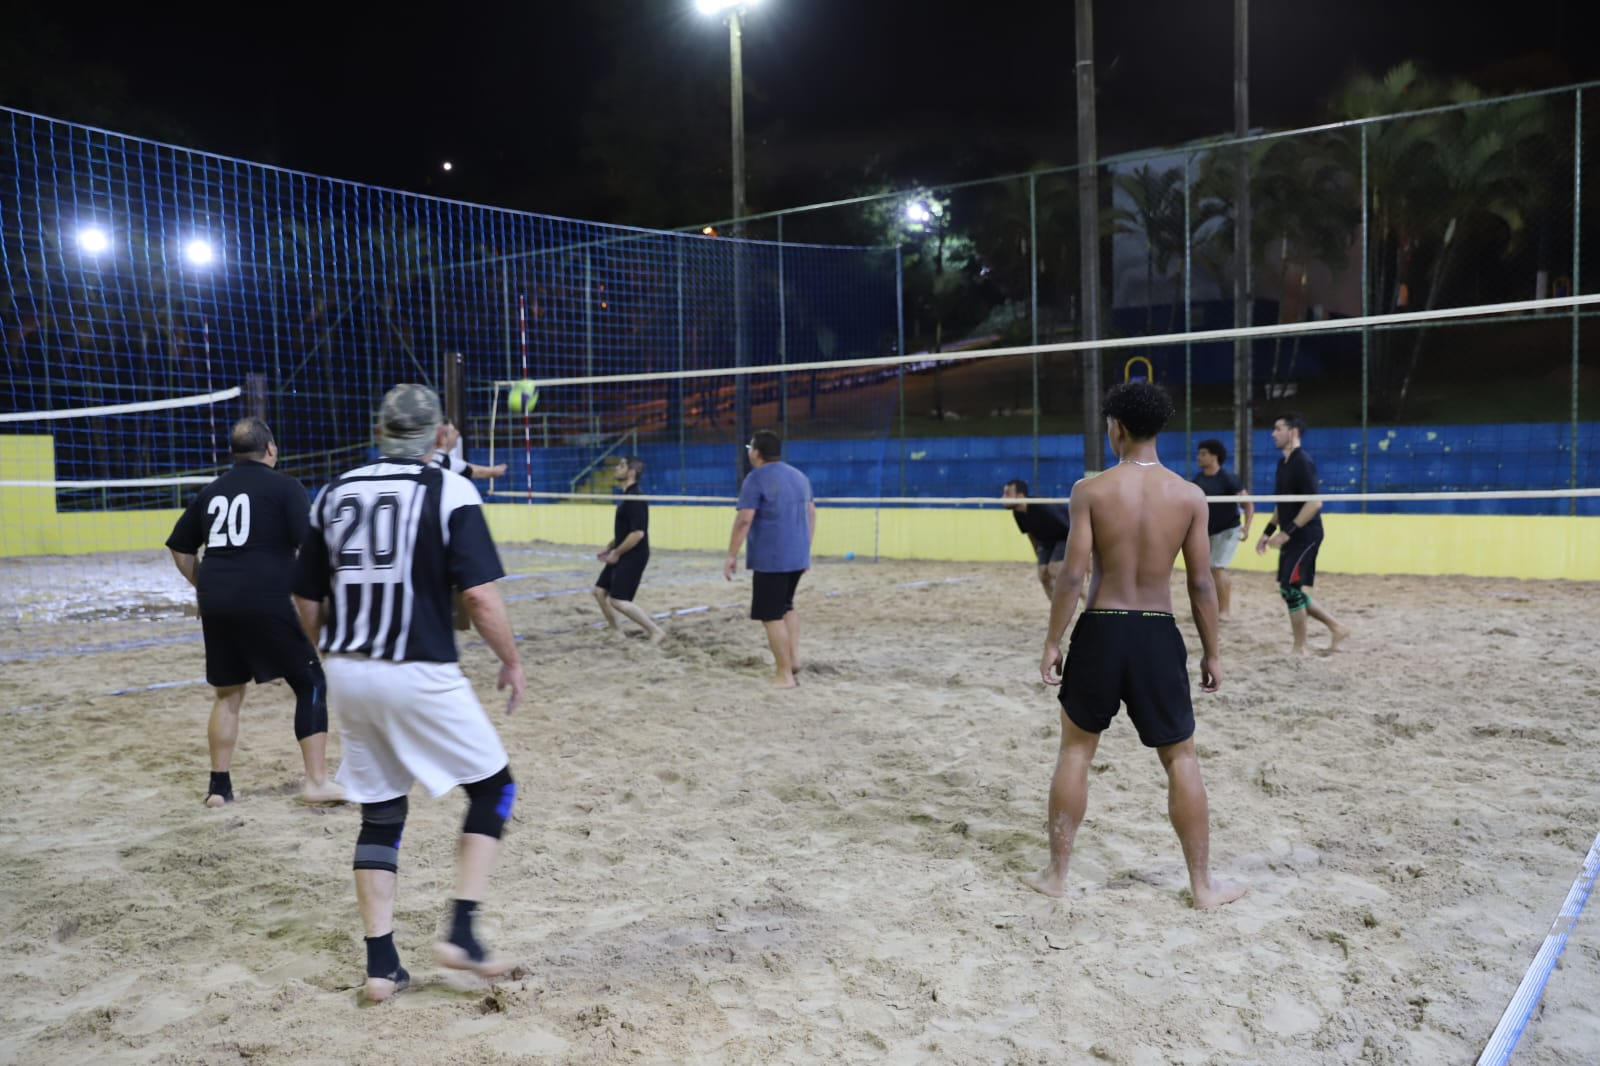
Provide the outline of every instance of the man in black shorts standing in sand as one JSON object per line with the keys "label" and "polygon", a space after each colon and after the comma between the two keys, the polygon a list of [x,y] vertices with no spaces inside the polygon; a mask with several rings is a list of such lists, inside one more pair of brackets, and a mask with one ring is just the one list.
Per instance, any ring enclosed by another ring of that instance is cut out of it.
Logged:
{"label": "man in black shorts standing in sand", "polygon": [[1003,486],[1002,494],[1005,499],[1019,501],[1005,505],[1011,512],[1019,530],[1028,536],[1036,555],[1039,579],[1048,599],[1053,597],[1054,583],[1064,564],[1066,544],[1070,528],[1070,515],[1067,507],[1060,504],[1048,504],[1028,502],[1028,482],[1014,478]]}
{"label": "man in black shorts standing in sand", "polygon": [[[1256,545],[1256,553],[1263,556],[1270,547],[1280,550],[1278,570],[1279,591],[1289,611],[1292,633],[1292,654],[1306,654],[1306,618],[1308,614],[1328,627],[1332,639],[1328,651],[1335,651],[1350,632],[1328,612],[1312,602],[1308,589],[1314,584],[1316,558],[1323,539],[1320,498],[1301,502],[1276,504],[1274,521],[1270,521]],[[1276,469],[1275,494],[1314,496],[1320,491],[1315,466],[1300,445],[1305,422],[1299,414],[1288,413],[1275,420],[1272,439],[1283,455]]]}
{"label": "man in black shorts standing in sand", "polygon": [[[1217,602],[1209,566],[1208,507],[1200,489],[1159,464],[1154,440],[1174,410],[1169,396],[1153,383],[1133,382],[1112,388],[1105,405],[1108,439],[1120,462],[1097,477],[1078,481],[1071,495],[1072,526],[1063,573],[1056,585],[1041,665],[1043,681],[1061,685],[1062,741],[1048,801],[1049,865],[1023,882],[1044,895],[1063,896],[1074,837],[1085,815],[1089,768],[1101,734],[1125,701],[1142,743],[1155,749],[1168,776],[1169,814],[1182,846],[1195,908],[1226,905],[1246,893],[1243,886],[1211,878],[1208,804],[1193,740],[1195,726],[1184,642],[1173,617],[1169,584],[1176,555],[1182,551],[1192,612],[1202,645],[1201,691],[1215,692],[1219,685]],[[1086,573],[1091,579],[1086,610],[1076,626],[1064,661],[1060,643],[1075,612]]]}
{"label": "man in black shorts standing in sand", "polygon": [[596,555],[605,565],[592,591],[612,632],[620,631],[619,614],[640,625],[653,643],[660,643],[666,636],[665,630],[633,602],[649,559],[648,526],[648,502],[641,498],[639,480],[645,465],[642,459],[630,456],[619,459],[614,474],[616,484],[622,488],[623,498],[616,506],[613,540]]}
{"label": "man in black shorts standing in sand", "polygon": [[296,696],[294,730],[306,769],[301,798],[310,803],[338,802],[344,793],[326,774],[326,745],[328,729],[327,687],[317,652],[302,631],[289,594],[290,571],[309,531],[309,500],[301,483],[275,470],[279,452],[271,430],[261,418],[248,417],[235,424],[229,436],[234,467],[196,495],[177,522],[166,543],[181,574],[196,588],[205,643],[207,682],[215,689],[208,729],[211,772],[205,803],[217,809],[233,801],[231,765],[247,683],[284,678]]}

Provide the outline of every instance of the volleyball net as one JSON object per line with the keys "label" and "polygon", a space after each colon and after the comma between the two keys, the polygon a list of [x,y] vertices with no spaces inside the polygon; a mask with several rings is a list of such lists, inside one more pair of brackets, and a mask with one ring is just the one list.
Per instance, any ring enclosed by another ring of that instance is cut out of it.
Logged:
{"label": "volleyball net", "polygon": [[[662,502],[714,502],[736,493],[742,445],[751,429],[773,429],[785,443],[785,457],[806,469],[820,501],[854,505],[998,504],[1000,486],[1013,478],[1027,480],[1035,497],[1065,498],[1077,479],[1107,464],[1101,421],[1085,421],[1107,387],[1124,380],[1153,380],[1173,397],[1175,412],[1159,442],[1164,463],[1190,475],[1199,442],[1219,443],[1253,495],[1270,496],[1278,456],[1270,431],[1277,416],[1294,412],[1309,423],[1302,442],[1316,462],[1327,505],[1378,513],[1595,514],[1597,423],[1582,418],[1569,381],[1573,335],[1600,301],[1591,295],[1153,336],[800,362],[790,364],[583,376],[538,376],[536,364],[522,378],[539,396],[532,412],[514,415],[505,404],[517,379],[496,380],[483,420],[491,426],[490,455],[512,466],[493,498],[556,501],[609,491],[604,459],[624,451],[647,460],[649,492]],[[1442,365],[1414,379],[1406,421],[1378,421],[1364,403],[1377,351],[1412,351],[1424,340]],[[1238,439],[1235,367],[1240,344],[1256,372],[1247,439]],[[581,413],[599,405],[607,414],[587,423]],[[626,398],[607,409],[600,397]]]}

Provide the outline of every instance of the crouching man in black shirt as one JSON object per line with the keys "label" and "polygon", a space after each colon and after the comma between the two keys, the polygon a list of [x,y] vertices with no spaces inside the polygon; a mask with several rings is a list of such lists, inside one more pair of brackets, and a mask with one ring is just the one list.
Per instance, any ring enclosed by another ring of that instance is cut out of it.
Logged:
{"label": "crouching man in black shirt", "polygon": [[1035,553],[1038,566],[1038,576],[1047,599],[1053,598],[1055,580],[1063,568],[1071,520],[1068,507],[1060,504],[1030,503],[1028,499],[1028,482],[1015,478],[1003,485],[1003,498],[1018,501],[1004,505],[1011,511],[1019,531],[1027,535]]}

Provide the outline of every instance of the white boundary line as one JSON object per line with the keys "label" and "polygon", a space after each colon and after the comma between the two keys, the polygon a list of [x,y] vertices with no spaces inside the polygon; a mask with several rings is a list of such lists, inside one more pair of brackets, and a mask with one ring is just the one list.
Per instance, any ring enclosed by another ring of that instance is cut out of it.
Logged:
{"label": "white boundary line", "polygon": [[0,423],[40,421],[165,410],[206,405],[234,398],[241,394],[242,389],[236,386],[231,388],[210,393],[165,400],[146,401],[122,404],[38,412],[20,412],[0,413]]}
{"label": "white boundary line", "polygon": [[1534,1010],[1538,1004],[1551,974],[1564,949],[1600,873],[1600,835],[1597,835],[1556,919],[1477,1062],[1478,1066],[1504,1066],[1509,1060]]}

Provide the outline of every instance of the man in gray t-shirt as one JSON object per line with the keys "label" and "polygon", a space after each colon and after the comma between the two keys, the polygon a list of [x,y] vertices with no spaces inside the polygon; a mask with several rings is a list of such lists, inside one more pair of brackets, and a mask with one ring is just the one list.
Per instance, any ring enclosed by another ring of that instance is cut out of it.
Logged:
{"label": "man in gray t-shirt", "polygon": [[810,567],[810,551],[815,525],[815,506],[809,479],[797,469],[781,461],[781,441],[776,434],[765,430],[756,432],[746,447],[752,468],[742,484],[723,574],[732,581],[740,549],[748,538],[747,567],[754,573],[751,618],[763,623],[775,661],[774,687],[795,688],[794,674],[801,668],[798,652],[799,624],[792,600],[801,576]]}

